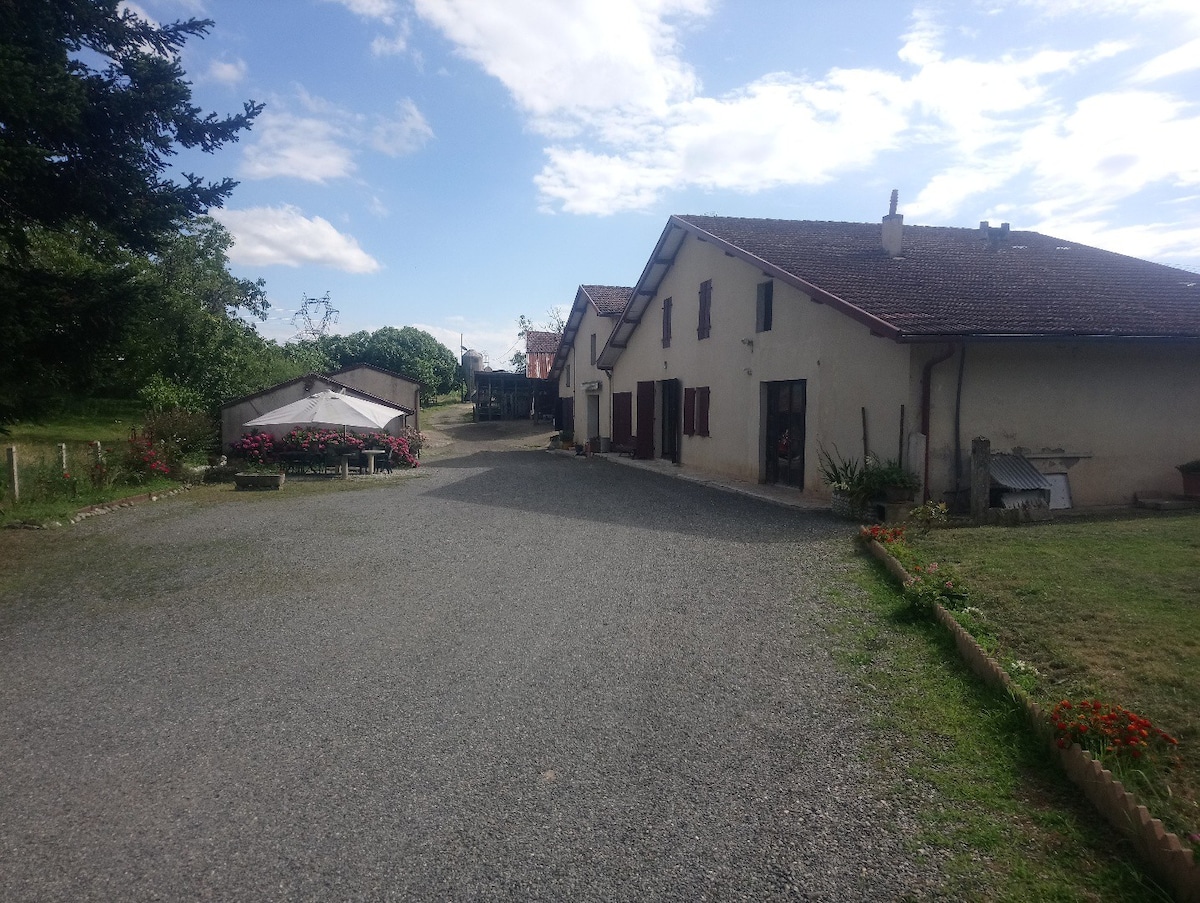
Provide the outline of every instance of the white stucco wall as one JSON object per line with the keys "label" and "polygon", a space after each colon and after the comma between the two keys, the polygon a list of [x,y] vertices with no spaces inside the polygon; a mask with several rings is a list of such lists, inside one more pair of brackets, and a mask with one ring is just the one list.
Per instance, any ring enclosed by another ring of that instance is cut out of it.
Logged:
{"label": "white stucco wall", "polygon": [[[866,405],[870,451],[883,457],[895,457],[898,448],[901,404],[911,409],[908,349],[870,334],[867,328],[779,281],[774,281],[774,324],[770,332],[755,333],[757,284],[768,280],[758,268],[689,236],[615,368],[613,392],[634,392],[636,432],[636,385],[639,380],[679,379],[685,387],[711,387],[710,437],[682,437],[681,464],[754,482],[761,478],[762,383],[806,379],[807,402],[804,493],[827,495],[818,471],[817,442],[848,457],[862,457],[862,408]],[[708,339],[697,339],[700,283],[712,279],[711,333]],[[671,347],[662,349],[662,300],[673,298]],[[661,453],[656,429],[656,454]]]}
{"label": "white stucco wall", "polygon": [[[1042,471],[1067,473],[1075,506],[1128,504],[1137,491],[1181,492],[1181,481],[1175,465],[1200,456],[1200,345],[1138,342],[1118,343],[1042,343],[968,344],[963,379],[960,438],[964,475],[973,437],[989,438],[994,452],[1026,448]],[[954,410],[959,361],[958,354],[934,369],[930,450],[932,487],[941,490],[954,486]]]}

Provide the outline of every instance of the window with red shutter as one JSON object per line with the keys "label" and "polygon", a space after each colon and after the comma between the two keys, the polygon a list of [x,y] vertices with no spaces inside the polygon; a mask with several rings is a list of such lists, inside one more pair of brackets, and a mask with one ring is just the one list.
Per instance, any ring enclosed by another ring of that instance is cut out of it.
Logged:
{"label": "window with red shutter", "polygon": [[671,341],[671,330],[672,300],[670,297],[663,299],[662,316],[662,347],[666,348],[670,347]]}
{"label": "window with red shutter", "polygon": [[695,412],[696,388],[684,388],[683,416],[683,431],[684,435],[691,436],[695,434]]}
{"label": "window with red shutter", "polygon": [[710,336],[711,328],[711,305],[712,283],[710,279],[701,283],[699,294],[699,315],[697,333],[698,339],[705,339]]}
{"label": "window with red shutter", "polygon": [[696,434],[700,436],[709,436],[710,387],[700,387],[695,390],[695,424]]}

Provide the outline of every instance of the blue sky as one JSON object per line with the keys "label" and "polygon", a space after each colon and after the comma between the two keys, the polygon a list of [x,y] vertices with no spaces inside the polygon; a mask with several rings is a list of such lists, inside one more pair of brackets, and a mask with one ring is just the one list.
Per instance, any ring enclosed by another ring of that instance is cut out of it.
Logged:
{"label": "blue sky", "polygon": [[190,41],[182,57],[198,107],[235,113],[248,98],[267,104],[252,132],[213,155],[180,155],[180,169],[241,182],[217,217],[235,235],[231,268],[240,276],[265,279],[273,316],[259,330],[282,341],[298,332],[291,320],[304,296],[330,295],[341,333],[410,324],[429,331],[457,353],[459,336],[500,368],[515,349],[519,314],[544,322],[550,309],[569,307],[579,283],[635,283],[669,215],[676,213],[878,222],[895,187],[906,223],[973,227],[985,219],[1196,270],[1200,266],[1200,5],[1193,0],[965,0],[917,3],[890,0],[154,0],[126,4],[158,23],[194,16],[216,21],[207,39]]}

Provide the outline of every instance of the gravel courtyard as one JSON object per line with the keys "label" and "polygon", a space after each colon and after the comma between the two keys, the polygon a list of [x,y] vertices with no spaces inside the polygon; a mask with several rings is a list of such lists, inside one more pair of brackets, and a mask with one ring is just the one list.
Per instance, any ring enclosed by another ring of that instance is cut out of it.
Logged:
{"label": "gravel courtyard", "polygon": [[827,651],[830,594],[844,565],[844,524],[604,460],[523,448],[524,438],[465,423],[448,431],[455,444],[414,474],[330,492],[288,485],[281,493],[189,494],[91,519],[44,537],[45,550],[22,559],[0,607],[0,900],[875,900],[927,895],[934,882],[905,852],[911,826],[888,792],[894,778],[870,766],[870,701],[841,674]]}

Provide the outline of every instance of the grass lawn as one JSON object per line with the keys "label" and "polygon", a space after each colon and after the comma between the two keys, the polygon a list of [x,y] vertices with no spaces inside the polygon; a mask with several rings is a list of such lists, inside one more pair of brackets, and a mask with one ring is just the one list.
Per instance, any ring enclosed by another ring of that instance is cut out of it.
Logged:
{"label": "grass lawn", "polygon": [[[112,454],[119,456],[124,450],[132,429],[141,426],[144,406],[138,401],[87,399],[70,409],[58,412],[42,421],[27,421],[7,425],[7,434],[0,434],[0,447],[16,447],[23,499],[18,505],[11,500],[6,453],[0,457],[0,525],[24,521],[38,523],[66,520],[79,508],[145,492],[162,490],[179,484],[166,478],[149,480],[140,485],[116,485],[100,488],[93,487],[86,475],[90,466],[89,442],[98,441]],[[70,487],[60,485],[61,467],[59,444],[67,445],[68,471],[77,476]]]}
{"label": "grass lawn", "polygon": [[1017,528],[991,527],[934,531],[909,542],[930,560],[955,566],[971,591],[970,605],[983,613],[977,617],[995,658],[1012,672],[1014,660],[1032,667],[1022,680],[1034,699],[1050,707],[1061,699],[1093,698],[1133,709],[1179,739],[1183,768],[1156,773],[1124,772],[1120,775],[1166,825],[1183,838],[1200,830],[1200,513],[1183,512],[1105,521],[1067,521]]}
{"label": "grass lawn", "polygon": [[1130,844],[1103,821],[1028,729],[1021,708],[1010,698],[983,685],[960,660],[948,632],[935,622],[915,616],[890,577],[874,559],[859,557],[858,580],[865,593],[847,593],[839,603],[837,652],[871,704],[881,744],[870,752],[881,761],[883,772],[901,775],[896,795],[909,801],[920,828],[917,857],[929,857],[943,877],[946,899],[994,901],[1170,901],[1170,897],[1145,874]]}

